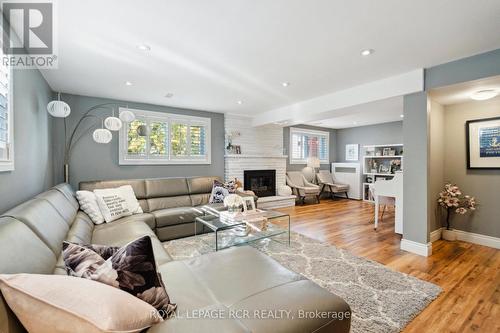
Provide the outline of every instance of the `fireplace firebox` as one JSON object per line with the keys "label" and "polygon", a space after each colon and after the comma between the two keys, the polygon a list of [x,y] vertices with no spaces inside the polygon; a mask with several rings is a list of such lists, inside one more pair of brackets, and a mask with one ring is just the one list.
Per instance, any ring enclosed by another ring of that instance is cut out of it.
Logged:
{"label": "fireplace firebox", "polygon": [[244,170],[244,189],[253,191],[258,197],[276,196],[276,170]]}

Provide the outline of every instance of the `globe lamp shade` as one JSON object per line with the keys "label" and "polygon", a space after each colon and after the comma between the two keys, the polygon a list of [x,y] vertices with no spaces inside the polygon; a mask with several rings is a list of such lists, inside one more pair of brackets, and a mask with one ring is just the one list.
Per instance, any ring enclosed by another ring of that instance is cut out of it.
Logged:
{"label": "globe lamp shade", "polygon": [[117,131],[121,129],[122,125],[122,121],[119,118],[115,117],[107,117],[104,122],[105,127],[109,130],[113,131]]}
{"label": "globe lamp shade", "polygon": [[112,139],[112,134],[108,129],[98,128],[100,129],[96,129],[93,133],[93,138],[96,143],[106,144],[110,142]]}
{"label": "globe lamp shade", "polygon": [[126,111],[121,111],[119,116],[120,120],[126,123],[129,123],[135,120],[135,114],[132,112],[128,110],[124,110]]}
{"label": "globe lamp shade", "polygon": [[54,100],[54,101],[49,102],[47,106],[47,110],[51,116],[60,118],[64,118],[70,115],[71,110],[68,104],[63,101],[58,100]]}

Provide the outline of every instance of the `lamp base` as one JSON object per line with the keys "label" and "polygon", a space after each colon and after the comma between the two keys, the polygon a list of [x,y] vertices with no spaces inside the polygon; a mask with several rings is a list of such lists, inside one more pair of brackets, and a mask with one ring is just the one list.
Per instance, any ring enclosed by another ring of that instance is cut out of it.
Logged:
{"label": "lamp base", "polygon": [[65,183],[69,183],[69,164],[64,164],[64,181]]}

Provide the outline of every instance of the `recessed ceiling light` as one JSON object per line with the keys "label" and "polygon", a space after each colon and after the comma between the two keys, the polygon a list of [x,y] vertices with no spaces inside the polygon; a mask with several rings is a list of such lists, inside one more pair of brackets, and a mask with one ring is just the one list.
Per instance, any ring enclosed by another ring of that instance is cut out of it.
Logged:
{"label": "recessed ceiling light", "polygon": [[132,82],[128,81],[126,81],[125,84],[127,86],[131,86],[132,84]]}
{"label": "recessed ceiling light", "polygon": [[486,90],[481,90],[473,93],[470,97],[471,99],[480,101],[489,99],[493,98],[497,96],[499,92],[492,89],[488,89]]}
{"label": "recessed ceiling light", "polygon": [[353,124],[356,125],[357,123],[357,121],[354,121]]}
{"label": "recessed ceiling light", "polygon": [[173,93],[169,92],[170,93],[166,93],[165,96],[167,98],[171,98],[175,95]]}
{"label": "recessed ceiling light", "polygon": [[401,114],[400,117],[403,118],[404,118],[404,114]]}
{"label": "recessed ceiling light", "polygon": [[148,45],[144,44],[139,44],[141,45],[137,45],[137,48],[142,51],[150,51],[151,49],[152,48]]}
{"label": "recessed ceiling light", "polygon": [[361,55],[364,56],[368,56],[374,53],[376,51],[372,49],[365,49],[361,51]]}
{"label": "recessed ceiling light", "polygon": [[282,86],[284,87],[288,87],[290,84],[290,82],[282,82]]}
{"label": "recessed ceiling light", "polygon": [[238,104],[240,105],[244,103],[243,102],[242,100],[238,100],[237,103]]}

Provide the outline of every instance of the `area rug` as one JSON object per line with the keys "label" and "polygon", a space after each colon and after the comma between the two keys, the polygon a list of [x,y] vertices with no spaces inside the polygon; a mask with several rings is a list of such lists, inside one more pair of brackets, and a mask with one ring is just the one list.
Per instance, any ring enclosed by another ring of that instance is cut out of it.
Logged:
{"label": "area rug", "polygon": [[[251,245],[274,259],[289,269],[298,273],[313,281],[324,288],[341,297],[350,305],[352,312],[352,322],[351,333],[386,333],[399,332],[417,315],[441,293],[441,288],[433,284],[399,272],[394,271],[376,262],[353,255],[347,251],[312,239],[297,233],[291,233],[291,246],[267,239]],[[206,242],[212,234],[197,236],[165,242],[164,246],[174,260],[186,259],[214,251]]]}

